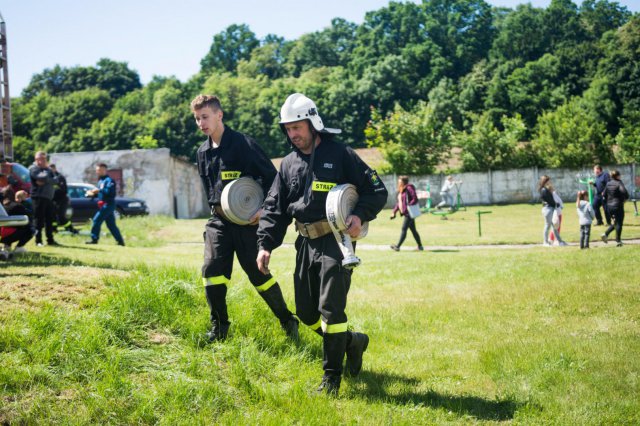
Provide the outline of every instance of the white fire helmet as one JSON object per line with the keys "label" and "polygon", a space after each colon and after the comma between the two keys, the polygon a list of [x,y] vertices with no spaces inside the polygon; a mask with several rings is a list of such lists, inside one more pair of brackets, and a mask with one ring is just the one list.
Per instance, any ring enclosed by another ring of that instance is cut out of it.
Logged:
{"label": "white fire helmet", "polygon": [[326,128],[323,123],[321,118],[318,113],[315,103],[310,99],[302,94],[298,93],[294,93],[287,98],[281,109],[279,125],[286,136],[287,133],[284,124],[290,123],[303,120],[309,120],[315,130],[320,133],[341,134],[341,129]]}

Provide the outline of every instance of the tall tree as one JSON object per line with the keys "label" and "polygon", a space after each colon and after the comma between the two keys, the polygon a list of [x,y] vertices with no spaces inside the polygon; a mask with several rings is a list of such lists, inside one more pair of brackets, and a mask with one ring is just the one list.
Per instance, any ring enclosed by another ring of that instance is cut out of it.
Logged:
{"label": "tall tree", "polygon": [[544,19],[544,10],[532,7],[530,4],[522,4],[517,6],[515,10],[508,13],[500,20],[497,34],[495,38],[490,52],[490,56],[494,61],[501,63],[508,61],[514,61],[520,64],[539,59],[545,53],[549,52],[549,42],[545,36],[543,23]]}
{"label": "tall tree", "polygon": [[425,20],[424,29],[430,40],[440,47],[442,56],[448,60],[452,67],[446,76],[456,79],[468,73],[471,69],[473,64],[486,57],[488,51],[495,35],[492,20],[491,7],[483,0],[423,0],[423,4]]}
{"label": "tall tree", "polygon": [[372,120],[365,131],[368,145],[379,148],[395,173],[410,174],[430,174],[435,170],[435,166],[445,159],[450,151],[453,132],[451,125],[447,122],[442,123],[435,119],[432,108],[426,103],[420,102],[412,113],[406,111],[399,106],[390,114],[386,118],[382,118],[376,110],[372,108]]}
{"label": "tall tree", "polygon": [[28,86],[23,90],[22,95],[27,100],[45,91],[54,96],[59,96],[94,87],[108,91],[113,98],[118,98],[133,90],[140,88],[141,84],[138,73],[130,69],[126,62],[118,62],[105,58],[101,58],[95,67],[75,67],[67,68],[57,65],[50,69],[46,69],[41,73],[33,76]]}
{"label": "tall tree", "polygon": [[564,167],[581,168],[595,163],[608,164],[613,162],[614,158],[612,149],[613,141],[607,131],[605,122],[596,120],[590,104],[581,98],[574,98],[555,110],[543,114],[538,123],[538,133],[533,142],[534,149],[547,165],[551,167]]}
{"label": "tall tree", "polygon": [[297,77],[302,73],[313,68],[327,66],[346,66],[350,58],[355,44],[355,36],[357,25],[341,18],[334,18],[331,22],[331,26],[320,31],[302,35],[299,39],[293,42],[286,61],[289,74]]}
{"label": "tall tree", "polygon": [[259,46],[259,42],[255,35],[246,24],[232,24],[221,32],[213,36],[213,41],[210,47],[209,51],[201,61],[201,70],[209,73],[213,71],[225,71],[235,73],[239,60],[249,60],[252,50]]}

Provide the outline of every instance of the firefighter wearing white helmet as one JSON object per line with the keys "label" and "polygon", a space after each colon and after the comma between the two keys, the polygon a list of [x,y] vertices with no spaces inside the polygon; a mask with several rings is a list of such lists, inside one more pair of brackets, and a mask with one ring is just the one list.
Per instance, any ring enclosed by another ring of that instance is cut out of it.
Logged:
{"label": "firefighter wearing white helmet", "polygon": [[204,238],[205,242],[202,274],[206,297],[210,310],[211,328],[206,337],[212,342],[226,339],[230,325],[226,301],[227,289],[232,273],[234,254],[254,287],[280,321],[282,327],[290,338],[298,340],[298,321],[288,309],[275,276],[261,274],[255,263],[257,252],[256,236],[258,211],[248,221],[241,224],[225,213],[223,206],[225,189],[242,186],[242,180],[251,179],[259,183],[257,191],[266,194],[276,174],[276,169],[259,145],[251,138],[226,126],[222,121],[223,113],[219,99],[214,96],[198,95],[190,104],[197,125],[207,138],[197,151],[197,165],[212,214],[205,227]]}
{"label": "firefighter wearing white helmet", "polygon": [[283,160],[278,173],[265,200],[258,228],[258,268],[264,273],[269,273],[269,263],[272,251],[281,245],[289,224],[294,220],[299,234],[295,244],[297,250],[294,283],[297,317],[323,338],[323,377],[318,390],[335,396],[338,392],[346,353],[346,371],[355,377],[361,370],[363,355],[370,339],[366,334],[348,331],[345,311],[352,271],[342,266],[343,255],[333,234],[326,215],[326,201],[328,193],[335,185],[353,184],[358,192],[358,200],[351,215],[346,219],[348,233],[354,238],[359,234],[362,222],[373,220],[387,201],[387,190],[375,171],[368,167],[352,149],[332,139],[340,130],[325,127],[314,102],[302,94],[297,93],[288,97],[281,109],[280,126],[294,149]]}

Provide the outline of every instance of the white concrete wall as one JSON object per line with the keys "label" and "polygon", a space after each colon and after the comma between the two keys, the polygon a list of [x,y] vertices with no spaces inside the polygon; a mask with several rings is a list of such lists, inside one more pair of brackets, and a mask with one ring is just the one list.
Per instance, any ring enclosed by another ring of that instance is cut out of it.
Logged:
{"label": "white concrete wall", "polygon": [[[537,188],[539,177],[546,174],[551,177],[553,186],[565,202],[575,202],[576,192],[580,189],[586,189],[586,186],[578,183],[576,177],[579,172],[591,172],[591,168],[577,169],[539,169],[535,167],[524,169],[454,174],[454,179],[463,181],[460,188],[463,201],[466,205],[506,204],[517,203],[539,203]],[[409,176],[410,182],[414,184],[418,190],[427,190],[429,185],[433,206],[441,201],[440,189],[447,175],[440,174],[436,175]],[[640,187],[636,186],[636,177],[640,178],[638,169],[636,165],[613,165],[602,167],[606,171],[617,169],[621,172],[623,182],[632,195],[634,191],[640,191]],[[392,207],[395,203],[395,194],[398,175],[385,175],[381,177],[389,192],[387,207]]]}
{"label": "white concrete wall", "polygon": [[101,162],[106,163],[110,169],[122,169],[123,175],[123,192],[125,196],[144,199],[148,206],[151,214],[174,215],[174,198],[176,194],[186,195],[189,208],[185,216],[196,217],[202,214],[202,208],[197,206],[205,203],[196,166],[182,161],[172,159],[169,148],[158,149],[60,153],[50,155],[50,162],[56,164],[58,170],[66,177],[68,182],[81,182],[96,183],[95,165]]}
{"label": "white concrete wall", "polygon": [[180,219],[197,217],[209,214],[209,209],[202,183],[195,165],[171,156],[171,169],[173,170],[171,184],[177,210],[174,215]]}

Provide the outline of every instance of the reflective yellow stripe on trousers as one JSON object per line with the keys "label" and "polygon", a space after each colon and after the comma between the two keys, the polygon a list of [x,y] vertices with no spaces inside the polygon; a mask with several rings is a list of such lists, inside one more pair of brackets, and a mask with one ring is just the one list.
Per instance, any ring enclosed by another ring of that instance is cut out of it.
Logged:
{"label": "reflective yellow stripe on trousers", "polygon": [[275,284],[276,284],[276,280],[275,277],[273,277],[263,284],[255,287],[257,291],[261,293],[266,291]]}
{"label": "reflective yellow stripe on trousers", "polygon": [[221,285],[226,285],[228,284],[230,280],[224,276],[222,275],[220,276],[211,277],[207,278],[203,278],[203,282],[204,286]]}
{"label": "reflective yellow stripe on trousers", "polygon": [[307,326],[311,329],[315,331],[321,328],[322,326],[322,324],[321,319],[318,319],[318,320],[315,324]]}
{"label": "reflective yellow stripe on trousers", "polygon": [[345,332],[347,331],[348,325],[345,321],[345,323],[333,324],[326,324],[323,320],[322,322],[322,328],[323,332],[329,334]]}

